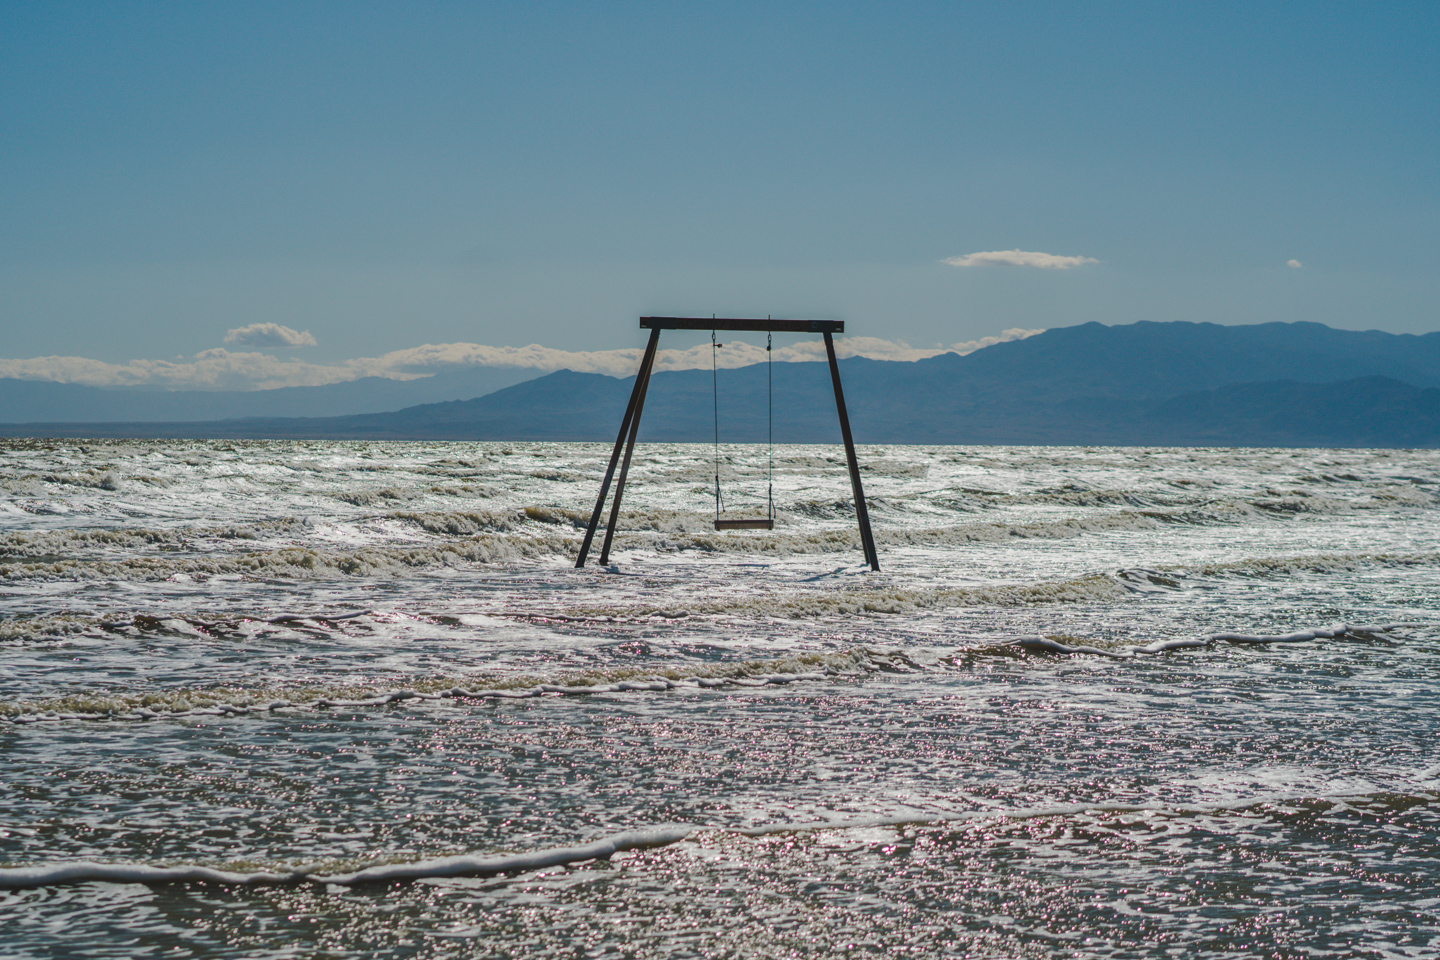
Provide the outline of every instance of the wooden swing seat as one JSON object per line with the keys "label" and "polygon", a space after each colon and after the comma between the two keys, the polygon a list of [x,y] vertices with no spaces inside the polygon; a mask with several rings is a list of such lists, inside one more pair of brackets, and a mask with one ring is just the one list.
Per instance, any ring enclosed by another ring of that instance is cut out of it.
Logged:
{"label": "wooden swing seat", "polygon": [[747,519],[715,519],[714,524],[715,531],[728,530],[755,529],[771,530],[775,527],[773,519],[767,518],[751,518]]}

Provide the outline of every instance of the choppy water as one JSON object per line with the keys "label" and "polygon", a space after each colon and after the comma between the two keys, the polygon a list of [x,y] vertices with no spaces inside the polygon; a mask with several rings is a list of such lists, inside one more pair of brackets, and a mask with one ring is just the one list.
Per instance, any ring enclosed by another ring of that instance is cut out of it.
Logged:
{"label": "choppy water", "polygon": [[[1433,956],[1440,954],[1440,452],[862,447],[882,573],[864,566],[839,450],[788,446],[776,450],[776,532],[711,532],[708,448],[657,444],[639,450],[612,568],[571,569],[609,448],[582,444],[90,443],[43,441],[0,445],[0,954],[28,957],[136,956],[305,957],[512,956],[525,950],[581,956]],[[727,448],[727,500],[747,511],[764,499],[763,450]]]}

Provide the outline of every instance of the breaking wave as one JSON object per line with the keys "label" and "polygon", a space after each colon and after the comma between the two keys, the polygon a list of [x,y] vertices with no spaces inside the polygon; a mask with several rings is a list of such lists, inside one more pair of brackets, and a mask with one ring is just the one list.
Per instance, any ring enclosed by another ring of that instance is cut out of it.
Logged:
{"label": "breaking wave", "polygon": [[951,812],[784,822],[746,828],[710,824],[676,823],[617,833],[582,843],[514,853],[469,854],[413,859],[399,857],[358,861],[335,860],[306,866],[259,869],[251,862],[217,866],[77,861],[0,868],[0,890],[18,890],[86,883],[112,883],[149,885],[201,883],[229,886],[271,886],[313,884],[351,887],[429,879],[498,876],[607,859],[626,852],[669,847],[706,834],[723,834],[755,840],[782,835],[868,831],[887,828],[986,825],[987,838],[1006,825],[1050,820],[1091,823],[1141,815],[1168,818],[1239,816],[1250,822],[1290,816],[1301,810],[1320,812],[1337,808],[1371,810],[1379,818],[1413,807],[1440,803],[1440,792],[1417,783],[1403,792],[1341,792],[1327,796],[1273,793],[1263,797],[1189,804],[1143,803],[1054,803],[1023,807],[989,807]]}
{"label": "breaking wave", "polygon": [[1353,572],[1367,567],[1386,568],[1440,567],[1440,553],[1429,551],[1413,553],[1378,552],[1373,553],[1321,554],[1284,557],[1251,557],[1222,562],[1191,565],[1171,565],[1155,568],[1129,568],[1118,572],[1118,578],[1133,589],[1143,591],[1155,588],[1178,588],[1186,581],[1227,578],[1262,579],[1286,579],[1302,573],[1323,575]]}
{"label": "breaking wave", "polygon": [[131,550],[144,549],[178,549],[190,546],[198,539],[252,541],[268,536],[284,535],[304,526],[304,519],[286,518],[245,524],[235,524],[213,527],[190,527],[171,529],[109,528],[47,531],[22,531],[0,534],[0,570],[6,563],[27,559],[72,556],[78,551],[89,549]]}
{"label": "breaking wave", "polygon": [[410,701],[512,699],[717,688],[769,686],[866,675],[877,671],[915,670],[915,664],[900,653],[861,649],[837,653],[796,655],[782,659],[708,665],[687,665],[670,668],[615,668],[564,675],[547,680],[531,676],[434,677],[380,685],[322,685],[270,688],[225,687],[120,693],[110,692],[73,695],[43,700],[0,703],[0,718],[15,723],[86,720],[148,720],[194,716],[233,716],[268,713],[282,710],[375,707]]}
{"label": "breaking wave", "polygon": [[502,675],[436,676],[366,684],[317,684],[271,687],[224,686],[119,692],[83,693],[30,701],[0,702],[0,720],[18,724],[70,721],[176,719],[185,717],[258,715],[280,711],[380,707],[409,702],[531,699],[552,696],[646,693],[738,687],[760,687],[861,678],[878,673],[909,673],[966,664],[981,656],[1084,655],[1123,659],[1222,645],[1250,646],[1292,644],[1331,639],[1390,642],[1407,630],[1431,627],[1426,623],[1340,624],[1275,635],[1220,632],[1190,638],[1162,638],[1140,646],[1058,634],[1016,637],[958,651],[926,667],[899,650],[878,650],[862,647],[838,652],[796,654],[785,658],[708,664],[606,668],[554,676]]}
{"label": "breaking wave", "polygon": [[1359,640],[1383,639],[1398,631],[1426,625],[1414,622],[1377,625],[1354,625],[1342,624],[1326,628],[1318,628],[1281,635],[1267,635],[1236,633],[1217,633],[1189,639],[1162,639],[1144,645],[1102,646],[1084,642],[1079,638],[1063,636],[1039,636],[1018,638],[1011,643],[1024,650],[1061,654],[1086,654],[1124,659],[1146,654],[1158,654],[1174,650],[1213,647],[1222,643],[1253,646],[1309,642],[1322,639],[1349,638]]}
{"label": "breaking wave", "polygon": [[263,886],[309,883],[351,886],[428,878],[489,875],[527,871],[590,860],[605,859],[624,851],[652,848],[678,842],[693,834],[693,828],[679,827],[629,832],[571,847],[549,848],[528,853],[494,856],[456,856],[408,862],[403,861],[378,864],[349,871],[330,872],[323,869],[297,869],[284,872],[210,868],[201,866],[159,866],[143,864],[78,862],[41,866],[0,868],[0,889],[18,889],[90,882],[152,884],[204,882],[226,885]]}
{"label": "breaking wave", "polygon": [[293,547],[229,555],[196,557],[145,557],[119,560],[54,558],[0,561],[0,578],[52,580],[162,580],[181,574],[192,577],[234,576],[260,578],[391,577],[415,570],[479,563],[484,564],[512,562],[574,555],[575,539],[553,535],[525,536],[480,535],[433,546],[403,547],[367,547],[346,551]]}
{"label": "breaking wave", "polygon": [[874,614],[902,614],[941,608],[989,606],[998,607],[1111,600],[1124,596],[1128,590],[1114,577],[1100,574],[1055,582],[1004,584],[974,587],[940,587],[926,588],[849,586],[821,591],[751,595],[713,599],[696,596],[676,596],[662,603],[576,605],[566,609],[571,616],[633,619],[646,617],[677,618],[696,616],[760,616],[784,619],[796,619]]}

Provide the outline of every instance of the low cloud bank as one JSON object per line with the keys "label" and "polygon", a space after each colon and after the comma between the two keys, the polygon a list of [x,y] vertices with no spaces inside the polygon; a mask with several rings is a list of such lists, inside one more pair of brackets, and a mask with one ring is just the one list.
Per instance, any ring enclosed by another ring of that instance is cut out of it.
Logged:
{"label": "low cloud bank", "polygon": [[[254,352],[234,352],[221,348],[203,351],[186,360],[135,360],[119,365],[86,358],[54,356],[25,359],[0,359],[0,377],[102,386],[158,386],[170,389],[220,389],[243,390],[323,385],[371,377],[409,380],[466,367],[521,367],[543,373],[563,369],[627,377],[634,374],[643,352],[640,348],[584,352],[566,351],[540,346],[498,347],[467,343],[422,345],[372,358],[357,358],[337,364],[316,364]],[[912,361],[947,353],[966,354],[993,344],[1022,339],[1044,331],[1013,328],[997,336],[930,348],[915,348],[903,342],[867,337],[839,338],[835,341],[837,356]],[[655,363],[658,370],[701,369],[712,365],[709,343],[684,350],[660,350]],[[764,346],[730,340],[717,352],[719,366],[733,368],[765,361]],[[775,349],[774,359],[785,363],[824,360],[823,341],[811,340]],[[231,333],[269,326],[309,340],[297,345],[313,344],[314,337],[272,324],[257,324]]]}
{"label": "low cloud bank", "polygon": [[1016,250],[980,252],[944,259],[942,263],[959,267],[1007,266],[1062,270],[1074,268],[1082,265],[1100,263],[1098,259],[1082,256],[1065,256],[1033,251]]}

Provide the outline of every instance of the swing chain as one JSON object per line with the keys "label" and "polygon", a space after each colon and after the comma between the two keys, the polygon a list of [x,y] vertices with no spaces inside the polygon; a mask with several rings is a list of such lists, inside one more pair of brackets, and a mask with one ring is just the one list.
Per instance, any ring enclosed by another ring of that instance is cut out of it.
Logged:
{"label": "swing chain", "polygon": [[773,332],[767,332],[767,418],[768,434],[767,491],[768,517],[773,521],[776,517],[773,489],[773,357],[772,349]]}
{"label": "swing chain", "polygon": [[[714,429],[714,492],[716,529],[721,529],[724,506],[720,472],[718,405],[718,348],[724,345],[717,340],[716,331],[712,330],[711,338],[712,352],[712,410]],[[767,416],[768,438],[767,471],[767,512],[765,529],[771,529],[776,516],[773,483],[773,332],[767,331],[766,351],[767,355]],[[743,528],[748,526],[753,527],[756,521],[723,521]]]}
{"label": "swing chain", "polygon": [[720,520],[723,507],[720,478],[720,458],[718,444],[719,440],[718,421],[718,349],[720,345],[717,341],[716,331],[712,330],[712,402],[714,422],[714,450],[715,518],[717,522]]}

